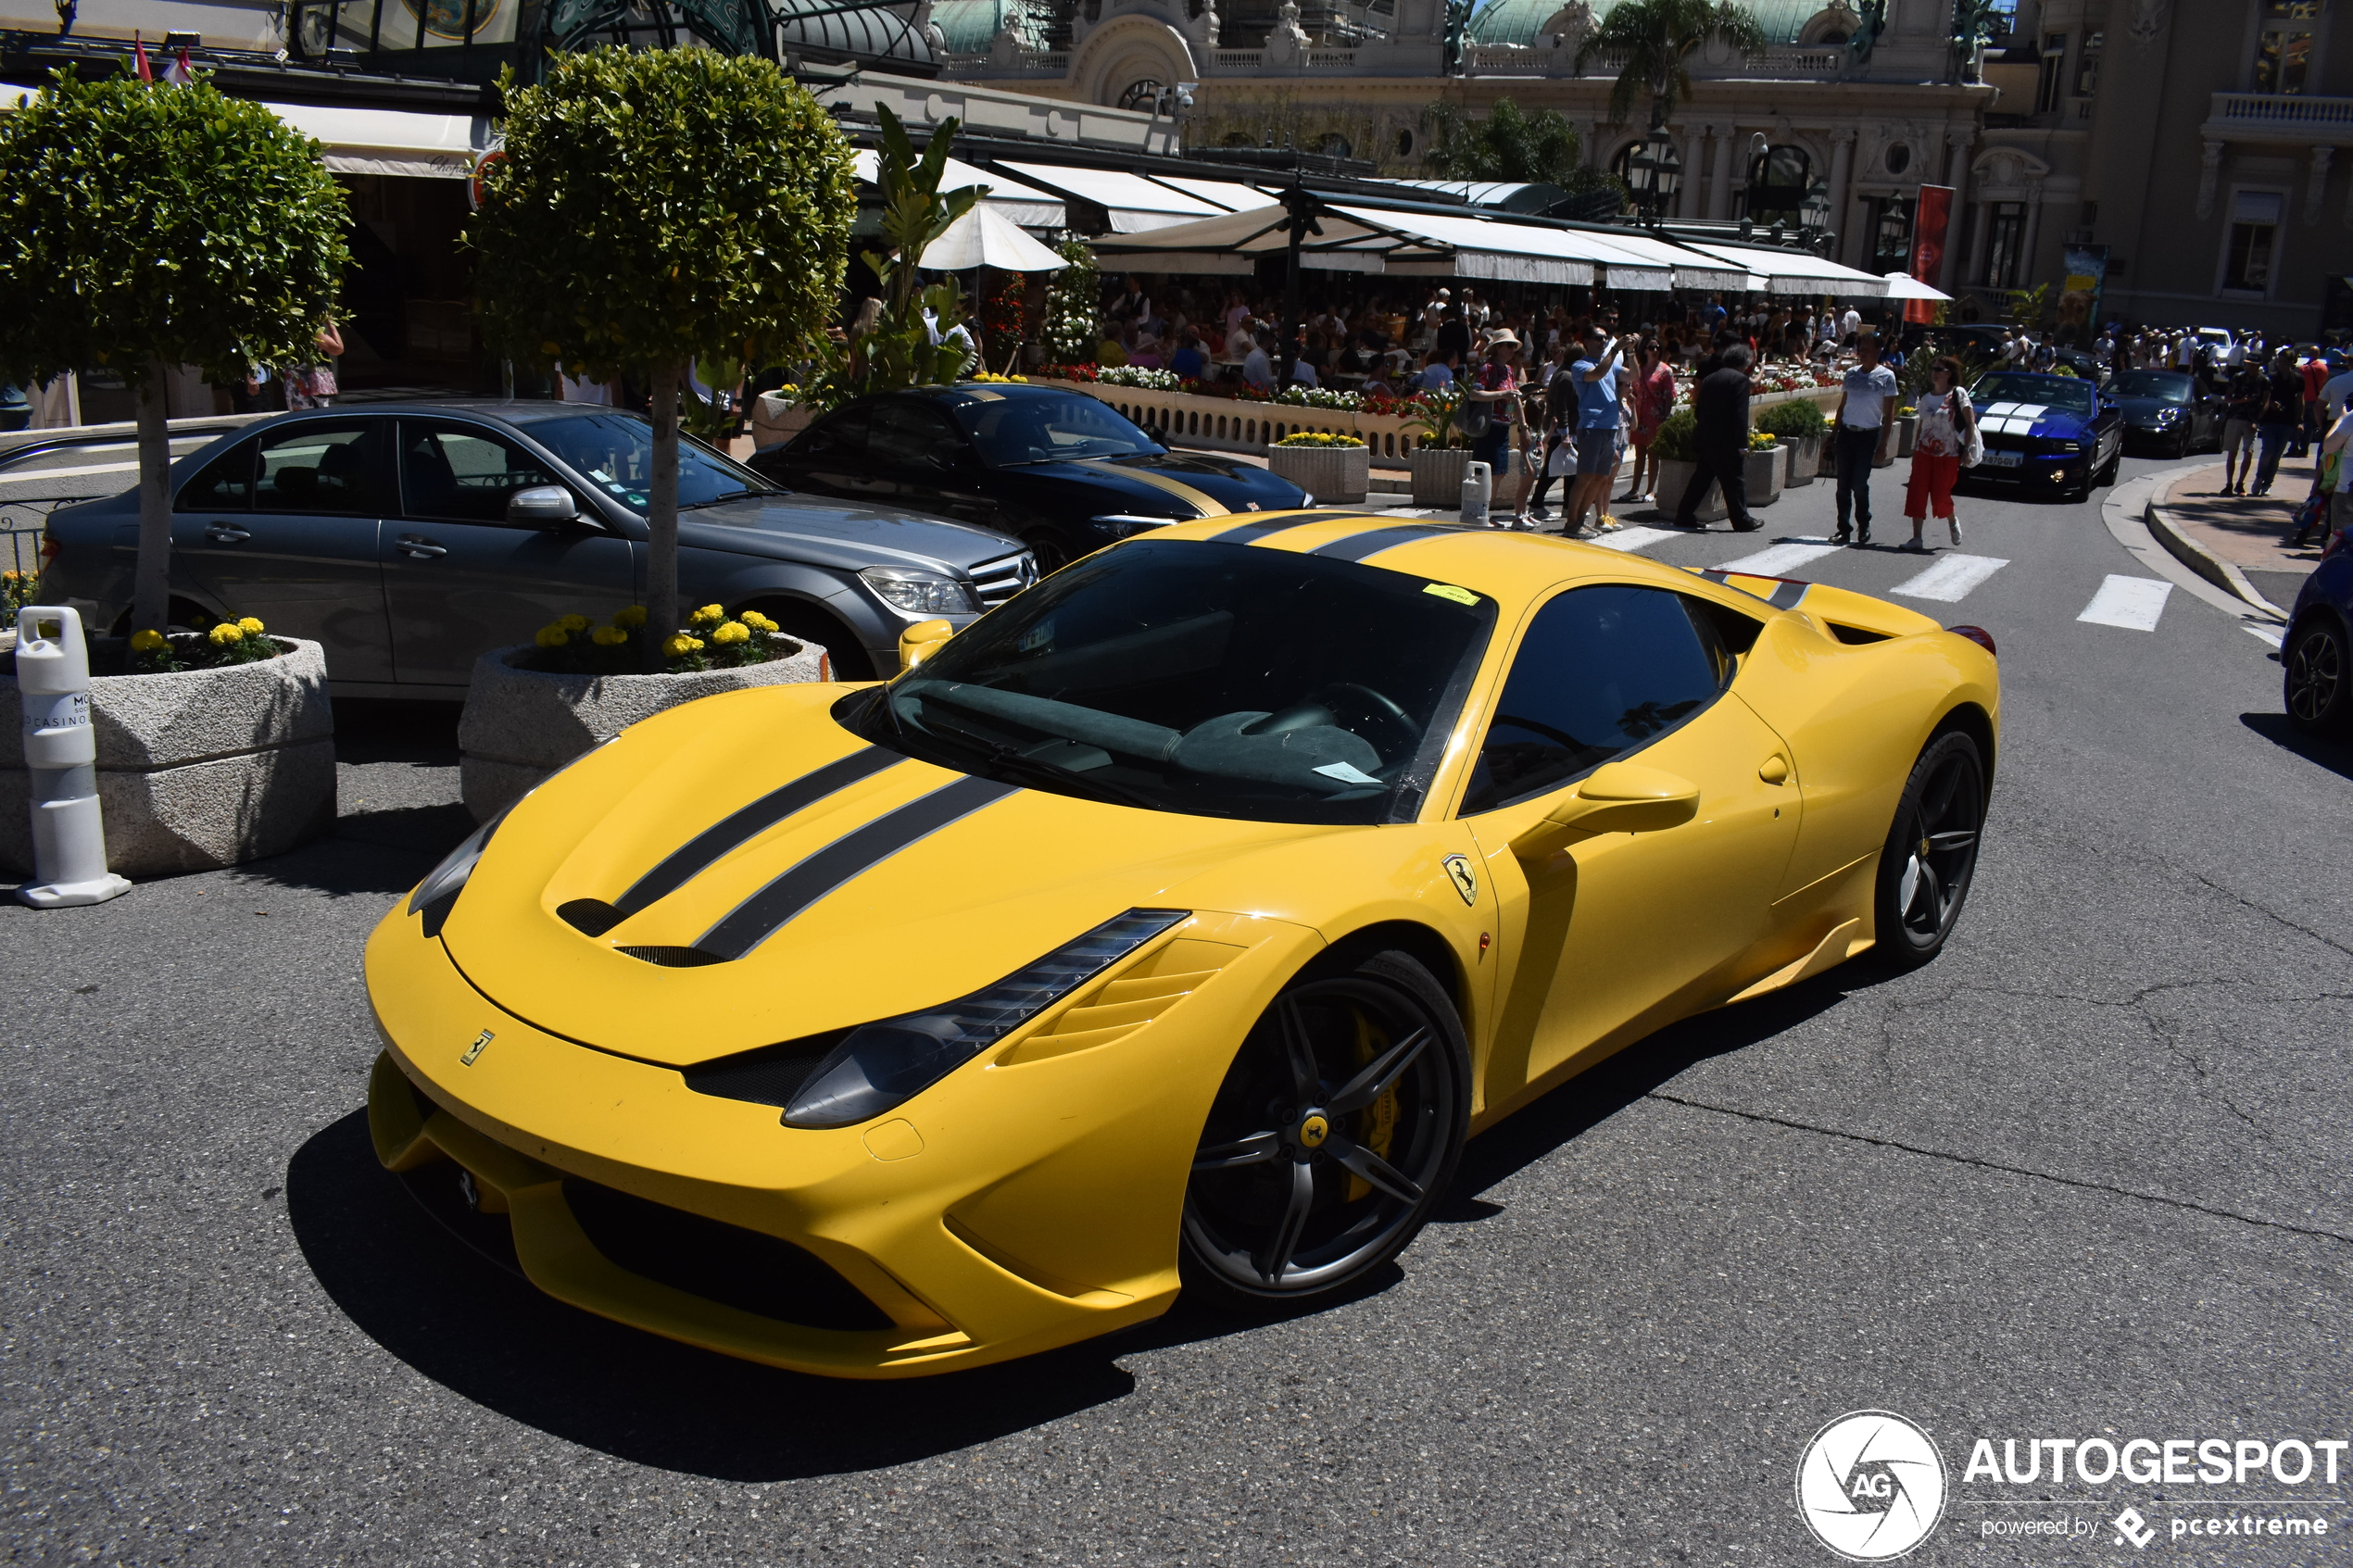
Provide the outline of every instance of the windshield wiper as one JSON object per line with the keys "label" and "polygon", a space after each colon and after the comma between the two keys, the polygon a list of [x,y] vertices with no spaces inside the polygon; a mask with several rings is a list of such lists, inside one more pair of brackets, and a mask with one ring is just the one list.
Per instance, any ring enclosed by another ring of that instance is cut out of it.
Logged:
{"label": "windshield wiper", "polygon": [[766,495],[771,493],[746,489],[697,501],[678,503],[678,509],[682,511],[711,506],[749,496]]}

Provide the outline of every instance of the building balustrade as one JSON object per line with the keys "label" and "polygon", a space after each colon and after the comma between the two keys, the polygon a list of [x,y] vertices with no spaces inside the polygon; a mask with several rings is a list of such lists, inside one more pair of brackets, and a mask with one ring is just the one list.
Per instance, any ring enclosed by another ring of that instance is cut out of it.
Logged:
{"label": "building balustrade", "polygon": [[2353,144],[2353,97],[2323,97],[2300,94],[2267,94],[2217,92],[2211,95],[2209,116],[2201,132],[2209,140]]}

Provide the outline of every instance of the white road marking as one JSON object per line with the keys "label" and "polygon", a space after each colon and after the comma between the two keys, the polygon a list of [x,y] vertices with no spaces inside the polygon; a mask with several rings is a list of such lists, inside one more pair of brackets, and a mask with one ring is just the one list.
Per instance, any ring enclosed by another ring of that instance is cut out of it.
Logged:
{"label": "white road marking", "polygon": [[1792,571],[1819,558],[1841,552],[1844,546],[1824,541],[1815,543],[1806,538],[1780,544],[1747,557],[1719,564],[1712,569],[1720,571],[1768,577],[1783,576]]}
{"label": "white road marking", "polygon": [[1609,549],[1625,552],[1640,552],[1675,535],[1677,531],[1645,526],[1625,526],[1616,532],[1601,535],[1591,542]]}
{"label": "white road marking", "polygon": [[2159,580],[2110,574],[2077,621],[2133,630],[2153,631],[2161,616],[2174,585]]}
{"label": "white road marking", "polygon": [[2264,627],[2242,623],[2242,630],[2276,649],[2284,646],[2284,630],[2278,627]]}
{"label": "white road marking", "polygon": [[2008,563],[2006,558],[1954,554],[1943,557],[1935,564],[1890,590],[1893,594],[1944,602],[1957,602]]}

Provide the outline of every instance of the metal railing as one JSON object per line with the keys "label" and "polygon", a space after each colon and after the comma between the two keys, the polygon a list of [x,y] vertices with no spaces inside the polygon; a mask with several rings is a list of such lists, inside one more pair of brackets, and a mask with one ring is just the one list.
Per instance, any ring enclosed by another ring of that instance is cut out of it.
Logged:
{"label": "metal railing", "polygon": [[2320,97],[2298,94],[2263,94],[2219,92],[2211,96],[2208,123],[2227,128],[2238,127],[2290,132],[2301,130],[2353,132],[2353,97]]}

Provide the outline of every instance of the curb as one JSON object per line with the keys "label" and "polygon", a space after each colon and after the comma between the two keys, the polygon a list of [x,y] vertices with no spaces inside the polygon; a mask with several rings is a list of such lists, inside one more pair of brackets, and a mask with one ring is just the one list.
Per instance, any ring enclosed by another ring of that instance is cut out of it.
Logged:
{"label": "curb", "polygon": [[2186,467],[2141,475],[2115,486],[2100,503],[2102,522],[2115,542],[2147,571],[2245,624],[2276,625],[2271,617],[2184,565],[2157,539],[2145,520],[2150,500],[2158,489],[2196,469]]}
{"label": "curb", "polygon": [[[2256,589],[2239,568],[2213,555],[2186,534],[2158,499],[2158,492],[2153,490],[2145,510],[2145,519],[2153,535],[2177,559],[2192,571],[2262,613],[2284,624],[2290,617]],[[2170,483],[2161,492],[2170,495]]]}

